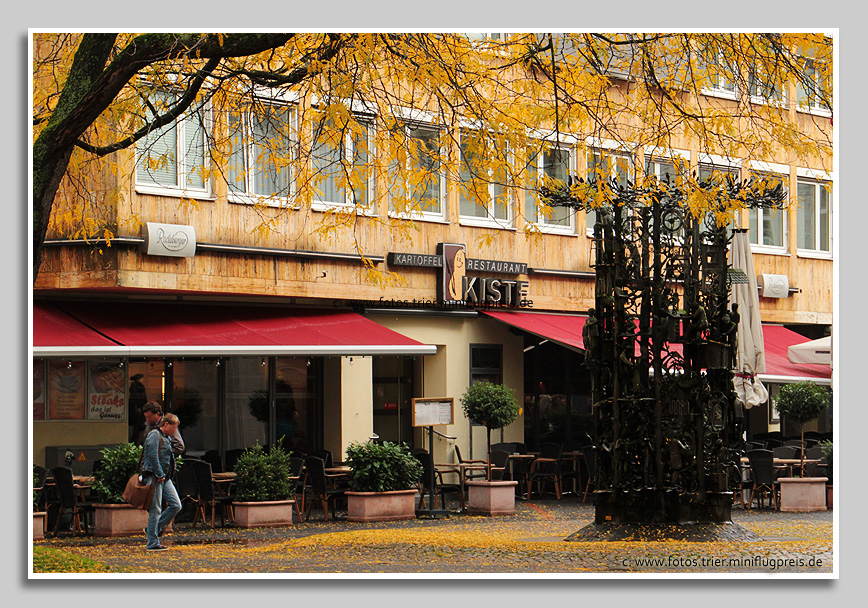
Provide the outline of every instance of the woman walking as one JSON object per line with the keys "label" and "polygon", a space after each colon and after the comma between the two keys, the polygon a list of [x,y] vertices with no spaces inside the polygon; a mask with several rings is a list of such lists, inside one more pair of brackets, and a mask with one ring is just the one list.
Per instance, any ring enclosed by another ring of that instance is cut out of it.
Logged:
{"label": "woman walking", "polygon": [[[144,443],[143,475],[150,477],[150,482],[156,484],[152,505],[150,509],[146,531],[147,539],[146,550],[157,551],[168,549],[161,544],[160,537],[170,523],[181,509],[181,503],[172,481],[175,465],[175,459],[170,438],[177,430],[180,421],[174,414],[168,413],[163,416],[162,425],[149,433]],[[167,504],[166,510],[161,509],[164,499]]]}

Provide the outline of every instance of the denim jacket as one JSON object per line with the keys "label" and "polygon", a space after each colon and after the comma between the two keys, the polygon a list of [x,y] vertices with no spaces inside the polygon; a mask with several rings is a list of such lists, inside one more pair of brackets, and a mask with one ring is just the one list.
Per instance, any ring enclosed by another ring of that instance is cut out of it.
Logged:
{"label": "denim jacket", "polygon": [[155,429],[149,433],[145,441],[142,471],[152,473],[158,478],[164,478],[171,477],[174,467],[174,456],[170,439],[160,429]]}

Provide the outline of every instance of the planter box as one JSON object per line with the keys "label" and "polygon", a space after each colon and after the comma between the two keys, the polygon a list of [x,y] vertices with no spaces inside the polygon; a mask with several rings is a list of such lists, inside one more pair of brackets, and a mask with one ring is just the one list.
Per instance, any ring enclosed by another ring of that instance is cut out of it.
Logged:
{"label": "planter box", "polygon": [[348,521],[361,522],[410,520],[415,519],[416,489],[408,490],[381,492],[346,492],[348,508]]}
{"label": "planter box", "polygon": [[243,502],[233,502],[234,519],[236,526],[244,528],[265,527],[275,527],[292,525],[295,500],[285,500],[281,501]]}
{"label": "planter box", "polygon": [[33,512],[33,540],[44,540],[47,517],[47,512]]}
{"label": "planter box", "polygon": [[470,481],[466,483],[468,490],[467,512],[471,514],[490,515],[515,515],[515,491],[518,481]]}
{"label": "planter box", "polygon": [[94,536],[107,537],[141,535],[143,530],[147,525],[149,511],[135,508],[127,504],[94,504]]}
{"label": "planter box", "polygon": [[780,487],[780,510],[788,512],[804,512],[823,511],[827,510],[826,503],[826,477],[811,477],[809,478],[782,478],[778,480]]}

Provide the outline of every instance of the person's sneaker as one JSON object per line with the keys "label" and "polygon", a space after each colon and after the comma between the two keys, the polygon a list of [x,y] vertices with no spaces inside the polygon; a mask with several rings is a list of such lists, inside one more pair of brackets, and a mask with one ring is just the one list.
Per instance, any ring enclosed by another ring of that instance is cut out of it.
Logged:
{"label": "person's sneaker", "polygon": [[167,547],[163,545],[158,545],[154,547],[146,547],[146,550],[151,551],[161,551],[168,550],[168,547]]}

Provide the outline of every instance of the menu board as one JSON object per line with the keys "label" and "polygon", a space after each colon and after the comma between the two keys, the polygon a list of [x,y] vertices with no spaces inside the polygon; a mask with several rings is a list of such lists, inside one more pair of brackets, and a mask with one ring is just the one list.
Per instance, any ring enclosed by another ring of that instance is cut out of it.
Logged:
{"label": "menu board", "polygon": [[412,426],[417,427],[439,425],[449,425],[454,423],[454,398],[413,398],[412,421]]}
{"label": "menu board", "polygon": [[124,370],[119,366],[119,362],[92,362],[89,367],[88,380],[88,395],[87,420],[125,421],[125,411],[126,399]]}
{"label": "menu board", "polygon": [[49,361],[48,390],[49,419],[81,420],[85,419],[86,409],[85,395],[86,391],[85,373],[86,365],[84,361],[69,362],[63,361]]}
{"label": "menu board", "polygon": [[36,360],[33,366],[33,420],[44,420],[46,416],[45,406],[46,390],[46,386],[45,365],[43,360]]}

